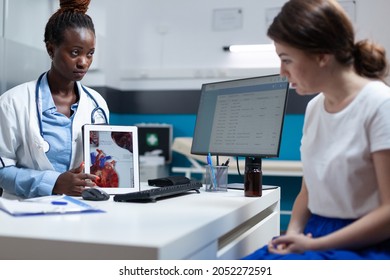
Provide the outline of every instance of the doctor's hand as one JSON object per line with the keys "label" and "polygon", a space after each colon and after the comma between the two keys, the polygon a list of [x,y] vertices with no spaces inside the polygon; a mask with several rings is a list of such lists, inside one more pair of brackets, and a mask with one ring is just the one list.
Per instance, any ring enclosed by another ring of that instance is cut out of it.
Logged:
{"label": "doctor's hand", "polygon": [[301,233],[300,234],[294,233],[295,234],[290,234],[278,237],[269,242],[268,246],[268,250],[270,253],[281,254],[298,253],[302,253],[312,248],[312,243],[315,242],[310,233],[305,235]]}
{"label": "doctor's hand", "polygon": [[53,190],[53,194],[63,194],[73,196],[80,196],[82,192],[86,186],[92,187],[97,185],[93,182],[98,181],[99,177],[95,175],[83,173],[84,163],[83,163],[78,167],[63,173],[58,177]]}

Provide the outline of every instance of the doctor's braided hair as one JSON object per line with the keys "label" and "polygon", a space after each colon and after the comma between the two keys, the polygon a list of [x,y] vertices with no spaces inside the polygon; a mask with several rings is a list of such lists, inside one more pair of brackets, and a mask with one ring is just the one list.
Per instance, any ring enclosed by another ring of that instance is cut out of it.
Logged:
{"label": "doctor's braided hair", "polygon": [[91,0],[60,0],[60,7],[50,18],[45,27],[44,40],[45,43],[52,43],[55,45],[59,45],[63,42],[64,36],[64,31],[70,28],[86,28],[90,30],[95,34],[95,30],[93,22],[90,16],[86,14],[90,1]]}

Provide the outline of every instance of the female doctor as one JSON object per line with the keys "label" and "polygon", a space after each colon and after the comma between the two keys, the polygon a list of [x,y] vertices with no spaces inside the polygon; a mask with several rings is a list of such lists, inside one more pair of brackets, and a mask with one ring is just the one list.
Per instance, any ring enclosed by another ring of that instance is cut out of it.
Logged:
{"label": "female doctor", "polygon": [[82,125],[90,123],[108,123],[108,108],[106,102],[96,91],[82,86],[80,82],[88,70],[92,62],[95,49],[95,33],[93,21],[86,13],[90,0],[61,0],[59,10],[50,17],[45,29],[44,40],[47,51],[52,61],[50,70],[40,76],[38,80],[25,83],[11,89],[0,96],[0,186],[4,191],[3,196],[14,195],[25,198],[57,194],[79,196],[86,186],[93,186],[97,176],[83,173],[82,132]]}

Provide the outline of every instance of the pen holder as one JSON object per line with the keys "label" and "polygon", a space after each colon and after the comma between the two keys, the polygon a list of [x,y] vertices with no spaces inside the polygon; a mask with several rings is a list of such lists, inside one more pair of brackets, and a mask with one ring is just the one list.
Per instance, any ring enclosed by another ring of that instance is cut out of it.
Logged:
{"label": "pen holder", "polygon": [[228,166],[216,166],[206,165],[205,168],[205,179],[204,177],[205,190],[209,192],[225,192],[227,191],[228,181]]}

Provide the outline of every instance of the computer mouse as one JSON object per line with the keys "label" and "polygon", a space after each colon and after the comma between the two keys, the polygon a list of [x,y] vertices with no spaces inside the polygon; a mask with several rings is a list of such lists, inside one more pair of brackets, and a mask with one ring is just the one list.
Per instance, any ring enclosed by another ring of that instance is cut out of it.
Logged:
{"label": "computer mouse", "polygon": [[102,201],[107,200],[110,198],[110,195],[101,189],[99,188],[91,187],[93,188],[87,188],[84,190],[83,190],[81,195],[84,200],[98,201]]}

